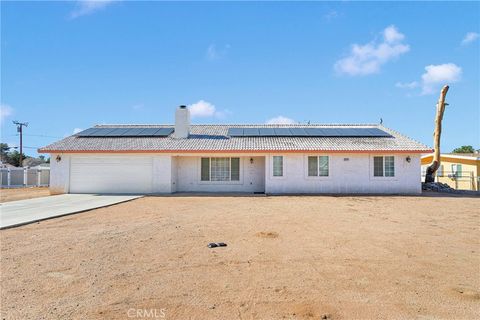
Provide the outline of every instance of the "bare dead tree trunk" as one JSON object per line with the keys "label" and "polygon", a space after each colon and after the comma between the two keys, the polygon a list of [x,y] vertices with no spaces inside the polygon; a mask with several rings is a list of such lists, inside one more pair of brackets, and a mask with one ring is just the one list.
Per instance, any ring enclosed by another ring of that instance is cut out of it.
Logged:
{"label": "bare dead tree trunk", "polygon": [[426,173],[425,182],[434,182],[434,174],[438,169],[440,165],[440,142],[441,132],[442,126],[441,126],[444,113],[445,109],[445,98],[449,88],[446,84],[441,90],[439,99],[436,108],[435,126],[434,135],[434,151],[433,160],[429,167],[427,167]]}

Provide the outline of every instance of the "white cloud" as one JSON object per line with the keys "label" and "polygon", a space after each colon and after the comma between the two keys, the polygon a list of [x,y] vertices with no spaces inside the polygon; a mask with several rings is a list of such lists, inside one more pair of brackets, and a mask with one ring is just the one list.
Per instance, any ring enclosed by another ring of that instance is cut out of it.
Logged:
{"label": "white cloud", "polygon": [[459,81],[462,73],[462,68],[458,66],[453,63],[446,63],[448,64],[433,65],[429,65],[425,67],[426,72],[422,76],[422,94],[429,94],[434,93],[437,88],[442,85],[449,83],[453,83]]}
{"label": "white cloud", "polygon": [[198,102],[188,105],[190,112],[192,118],[205,118],[209,117],[222,118],[226,117],[227,115],[231,113],[229,110],[225,110],[219,111],[214,105],[209,102],[203,100],[199,100]]}
{"label": "white cloud", "polygon": [[442,85],[453,83],[459,81],[461,77],[462,72],[462,68],[453,63],[447,63],[445,64],[433,65],[429,65],[425,67],[425,71],[421,77],[420,81],[405,82],[407,83],[397,82],[395,85],[396,87],[404,89],[414,89],[421,86],[421,90],[422,95],[435,93]]}
{"label": "white cloud", "polygon": [[80,0],[76,2],[75,8],[70,14],[70,18],[73,19],[86,15],[91,14],[102,9],[111,4],[115,1],[113,0]]}
{"label": "white cloud", "polygon": [[385,42],[390,43],[395,43],[403,41],[405,37],[404,34],[400,33],[395,26],[391,25],[384,30],[383,34]]}
{"label": "white cloud", "polygon": [[351,76],[366,75],[377,73],[380,71],[381,66],[391,60],[396,58],[410,50],[409,44],[402,43],[405,37],[395,26],[392,25],[383,30],[381,43],[375,40],[363,45],[353,44],[349,55],[337,61],[334,66],[337,73],[342,74],[346,74]]}
{"label": "white cloud", "polygon": [[2,122],[8,117],[13,114],[13,108],[12,108],[8,105],[4,104],[0,104],[0,121]]}
{"label": "white cloud", "polygon": [[461,45],[467,45],[478,39],[480,35],[476,32],[468,32],[464,37],[461,43]]}
{"label": "white cloud", "polygon": [[410,82],[405,82],[407,83],[397,82],[395,85],[396,87],[404,89],[411,89],[415,88],[419,86],[419,83],[417,81],[414,81]]}
{"label": "white cloud", "polygon": [[84,130],[80,128],[74,128],[73,133],[74,134],[76,134]]}
{"label": "white cloud", "polygon": [[266,124],[294,124],[296,123],[293,119],[279,115],[279,116],[272,118],[266,121]]}
{"label": "white cloud", "polygon": [[211,61],[217,60],[222,58],[226,56],[231,46],[227,44],[222,47],[218,48],[215,44],[211,44],[207,49],[206,54],[206,58]]}

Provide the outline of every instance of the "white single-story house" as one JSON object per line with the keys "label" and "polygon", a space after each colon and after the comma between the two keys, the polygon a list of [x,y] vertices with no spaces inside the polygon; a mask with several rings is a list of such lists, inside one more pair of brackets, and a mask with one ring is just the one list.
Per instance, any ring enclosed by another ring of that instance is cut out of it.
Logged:
{"label": "white single-story house", "polygon": [[98,125],[39,149],[39,153],[51,153],[51,173],[50,186],[52,193],[126,193],[145,194],[187,192],[234,192],[280,194],[315,193],[384,193],[417,194],[421,192],[421,154],[432,152],[430,148],[395,131],[378,124],[330,125],[301,124],[287,125],[191,125],[188,107],[181,106],[176,110],[175,125]]}

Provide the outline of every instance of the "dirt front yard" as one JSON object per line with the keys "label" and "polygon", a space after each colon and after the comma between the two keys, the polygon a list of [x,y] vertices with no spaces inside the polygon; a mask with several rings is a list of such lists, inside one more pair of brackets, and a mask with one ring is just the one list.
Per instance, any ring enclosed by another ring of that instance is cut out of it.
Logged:
{"label": "dirt front yard", "polygon": [[3,189],[5,188],[0,189],[0,202],[7,202],[21,200],[41,197],[50,196],[49,187],[36,187],[34,188],[21,188]]}
{"label": "dirt front yard", "polygon": [[[480,198],[419,197],[148,197],[122,204],[30,225],[1,231],[1,301],[2,319],[92,319],[96,318],[127,319],[135,318],[200,319],[478,319],[480,314]],[[227,242],[226,248],[207,249],[208,242]]]}

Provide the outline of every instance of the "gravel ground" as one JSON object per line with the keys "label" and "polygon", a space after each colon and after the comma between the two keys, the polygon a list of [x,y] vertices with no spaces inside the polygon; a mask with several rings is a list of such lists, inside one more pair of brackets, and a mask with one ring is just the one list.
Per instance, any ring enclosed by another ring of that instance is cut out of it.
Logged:
{"label": "gravel ground", "polygon": [[[119,319],[142,318],[187,319],[479,319],[480,314],[480,198],[470,197],[304,197],[148,197],[109,207],[12,229],[0,231],[1,249],[1,319]],[[207,249],[208,242],[227,242],[228,247]]]}

